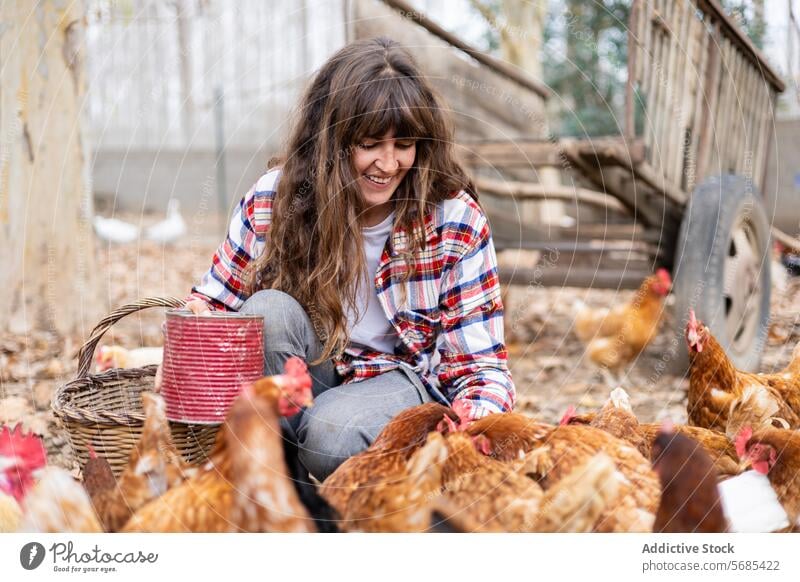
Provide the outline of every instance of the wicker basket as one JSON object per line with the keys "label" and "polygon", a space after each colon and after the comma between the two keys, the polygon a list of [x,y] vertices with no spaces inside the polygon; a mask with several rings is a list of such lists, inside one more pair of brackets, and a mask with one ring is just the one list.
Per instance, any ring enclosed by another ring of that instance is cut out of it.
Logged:
{"label": "wicker basket", "polygon": [[[55,414],[67,429],[78,462],[83,465],[89,457],[89,445],[108,460],[115,474],[119,476],[128,461],[130,453],[140,437],[145,418],[140,395],[144,390],[152,390],[157,366],[152,365],[134,369],[112,369],[97,375],[89,374],[97,344],[111,326],[125,316],[150,307],[180,308],[185,301],[172,297],[164,298],[150,297],[118,308],[100,321],[78,353],[79,368],[76,379],[58,388],[52,406]],[[213,444],[219,425],[202,425],[170,422],[174,444],[189,463],[202,462]]]}

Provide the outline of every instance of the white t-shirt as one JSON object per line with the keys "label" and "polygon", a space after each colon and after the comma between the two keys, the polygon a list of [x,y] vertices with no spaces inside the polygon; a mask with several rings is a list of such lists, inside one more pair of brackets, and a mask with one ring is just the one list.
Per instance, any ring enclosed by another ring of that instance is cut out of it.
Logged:
{"label": "white t-shirt", "polygon": [[375,278],[382,253],[392,229],[395,216],[394,211],[378,225],[362,228],[366,269],[364,276],[366,284],[362,286],[358,300],[359,310],[362,318],[355,322],[355,314],[346,308],[347,319],[350,332],[350,343],[360,345],[387,354],[394,354],[396,344],[399,339],[396,331],[388,319],[378,299],[377,291],[375,287]]}

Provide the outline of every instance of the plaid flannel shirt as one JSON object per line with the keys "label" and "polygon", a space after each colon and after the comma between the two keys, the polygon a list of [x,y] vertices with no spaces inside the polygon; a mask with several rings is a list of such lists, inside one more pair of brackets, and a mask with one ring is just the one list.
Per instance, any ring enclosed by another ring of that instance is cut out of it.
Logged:
{"label": "plaid flannel shirt", "polygon": [[[459,399],[472,419],[492,413],[512,410],[516,391],[508,367],[503,335],[503,314],[495,252],[487,219],[479,205],[464,191],[442,203],[425,218],[426,248],[416,257],[418,269],[406,284],[404,302],[399,278],[407,268],[400,254],[409,242],[407,233],[395,223],[373,280],[379,301],[400,339],[394,354],[384,354],[352,345],[334,363],[343,383],[361,381],[407,364],[415,371],[435,399],[447,405]],[[276,169],[265,174],[245,196],[233,213],[227,237],[214,255],[212,264],[199,285],[193,288],[189,299],[201,298],[213,309],[237,311],[246,299],[242,275],[249,261],[263,252],[272,215],[272,204],[280,171]]]}

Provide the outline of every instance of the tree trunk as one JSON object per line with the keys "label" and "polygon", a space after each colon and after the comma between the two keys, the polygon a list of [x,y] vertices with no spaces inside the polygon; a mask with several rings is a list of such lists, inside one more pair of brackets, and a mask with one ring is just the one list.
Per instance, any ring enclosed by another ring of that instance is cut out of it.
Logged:
{"label": "tree trunk", "polygon": [[60,1],[45,0],[36,3],[4,2],[0,11],[0,61],[3,65],[0,80],[0,276],[4,290],[0,318],[0,329],[22,332],[35,328],[52,330],[60,333],[83,332],[97,320],[97,294],[93,269],[94,242],[91,225],[92,207],[89,156],[81,121],[86,81],[82,78],[84,51],[85,8],[83,0]]}

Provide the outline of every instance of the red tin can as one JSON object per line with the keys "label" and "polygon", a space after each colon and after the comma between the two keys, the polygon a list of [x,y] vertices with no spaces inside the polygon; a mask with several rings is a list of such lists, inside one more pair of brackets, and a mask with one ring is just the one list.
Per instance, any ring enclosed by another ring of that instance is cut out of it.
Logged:
{"label": "red tin can", "polygon": [[222,422],[230,406],[239,393],[243,384],[252,382],[263,376],[263,316],[215,312],[200,316],[184,310],[169,310],[166,316],[166,329],[162,370],[162,394],[165,400],[167,416],[169,420],[199,424],[217,424]]}

